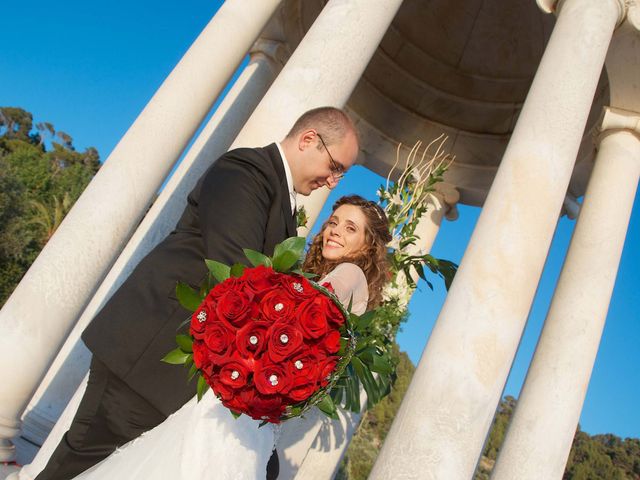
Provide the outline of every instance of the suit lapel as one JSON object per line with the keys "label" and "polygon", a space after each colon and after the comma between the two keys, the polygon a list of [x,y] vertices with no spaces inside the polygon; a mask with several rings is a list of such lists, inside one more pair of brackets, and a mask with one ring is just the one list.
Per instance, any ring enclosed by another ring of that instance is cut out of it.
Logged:
{"label": "suit lapel", "polygon": [[277,145],[274,143],[265,147],[272,161],[278,175],[281,198],[281,208],[285,220],[287,237],[297,236],[297,231],[296,222],[292,210],[286,176],[283,164],[284,160],[280,154]]}

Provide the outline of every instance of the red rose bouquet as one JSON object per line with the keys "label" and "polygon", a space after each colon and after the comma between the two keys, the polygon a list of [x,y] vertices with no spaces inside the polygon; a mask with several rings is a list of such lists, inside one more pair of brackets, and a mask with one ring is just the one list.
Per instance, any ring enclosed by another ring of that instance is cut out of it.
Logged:
{"label": "red rose bouquet", "polygon": [[[359,384],[361,380],[372,404],[388,392],[390,367],[388,356],[374,345],[366,332],[372,317],[350,315],[332,292],[329,284],[323,286],[309,280],[303,272],[295,269],[304,247],[304,238],[294,237],[277,246],[272,258],[250,250],[244,250],[254,267],[248,268],[238,264],[230,268],[218,262],[206,260],[212,278],[206,287],[197,292],[182,284],[178,284],[177,293],[181,304],[193,311],[189,324],[189,333],[177,336],[178,348],[169,353],[163,360],[169,363],[189,365],[191,377],[199,375],[197,390],[199,399],[210,386],[222,403],[236,415],[244,413],[255,419],[275,423],[300,415],[316,404],[327,415],[335,417],[337,403],[359,412]],[[209,289],[212,279],[219,282]],[[379,372],[378,379],[373,376],[372,371]]]}

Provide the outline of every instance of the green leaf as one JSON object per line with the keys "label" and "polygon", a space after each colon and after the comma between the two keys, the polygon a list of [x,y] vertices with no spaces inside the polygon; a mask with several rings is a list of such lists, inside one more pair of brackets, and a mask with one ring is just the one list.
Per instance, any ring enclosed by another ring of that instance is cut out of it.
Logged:
{"label": "green leaf", "polygon": [[403,269],[408,285],[412,288],[415,288],[415,282],[412,277],[410,269],[411,265],[409,262]]}
{"label": "green leaf", "polygon": [[171,364],[178,365],[184,364],[191,355],[192,354],[183,352],[180,348],[176,348],[163,357],[160,361]]}
{"label": "green leaf", "polygon": [[351,320],[352,324],[358,332],[364,332],[369,326],[375,317],[375,311],[369,311],[358,317],[352,314]]}
{"label": "green leaf", "polygon": [[230,275],[235,278],[241,277],[246,267],[245,265],[239,263],[235,263],[230,269]]}
{"label": "green leaf", "polygon": [[324,413],[333,419],[338,419],[337,410],[335,405],[333,401],[329,395],[325,395],[320,402],[317,403],[317,407]]}
{"label": "green leaf", "polygon": [[343,397],[344,389],[345,388],[336,386],[337,387],[332,388],[331,392],[330,393],[332,399],[335,405],[339,405],[342,403]]}
{"label": "green leaf", "polygon": [[442,276],[445,282],[445,286],[448,291],[457,271],[458,265],[451,261],[439,259],[438,264],[438,271]]}
{"label": "green leaf", "polygon": [[192,318],[193,317],[189,316],[182,322],[181,323],[176,330],[179,330],[186,325],[189,325],[191,322]]}
{"label": "green leaf", "polygon": [[197,393],[198,403],[202,398],[203,396],[210,387],[204,378],[204,377],[200,376],[198,379],[197,386]]}
{"label": "green leaf", "polygon": [[188,373],[187,382],[188,383],[192,382],[191,381],[199,371],[195,364],[192,364]]}
{"label": "green leaf", "polygon": [[[347,312],[351,312],[352,307],[353,303],[353,295],[351,295],[349,299],[348,306],[347,304],[346,310]],[[351,313],[349,319],[350,321],[351,319]]]}
{"label": "green leaf", "polygon": [[201,286],[201,294],[203,298],[204,298],[217,283],[216,279],[213,276],[210,272],[208,272],[205,280]]}
{"label": "green leaf", "polygon": [[423,266],[420,264],[418,263],[414,265],[414,268],[419,276],[421,278],[426,281],[427,281],[424,271]]}
{"label": "green leaf", "polygon": [[277,272],[286,272],[294,266],[302,256],[305,244],[305,237],[290,237],[285,240],[274,248],[273,267]]}
{"label": "green leaf", "polygon": [[176,286],[176,296],[181,306],[190,311],[193,312],[199,307],[202,302],[204,298],[199,291],[195,290],[185,283],[179,281]]}
{"label": "green leaf", "polygon": [[401,250],[407,247],[407,246],[415,244],[416,240],[416,238],[412,236],[401,241],[400,241],[399,245],[399,249]]}
{"label": "green leaf", "polygon": [[290,272],[293,273],[303,276],[308,279],[313,279],[319,277],[319,275],[311,273],[305,272],[299,269],[290,270],[292,271]]}
{"label": "green leaf", "polygon": [[[243,413],[232,411],[234,410],[230,410],[230,412],[234,418],[235,419],[239,418],[242,414]],[[262,425],[261,423],[260,427]]]}
{"label": "green leaf", "polygon": [[184,366],[189,368],[193,366],[193,355],[194,354],[190,353],[188,358],[185,361]]}
{"label": "green leaf", "polygon": [[220,262],[214,261],[216,260],[205,259],[205,262],[210,272],[213,276],[218,282],[222,282],[230,277],[230,267]]}
{"label": "green leaf", "polygon": [[190,353],[194,350],[192,350],[193,340],[190,335],[180,334],[176,336],[176,341],[182,351]]}
{"label": "green leaf", "polygon": [[262,265],[268,267],[272,267],[272,262],[270,258],[262,253],[257,251],[245,248],[243,251],[245,255],[251,264],[255,267]]}
{"label": "green leaf", "polygon": [[386,375],[392,374],[394,369],[388,354],[379,354],[375,348],[369,348],[358,355],[358,358],[367,364],[371,371]]}
{"label": "green leaf", "polygon": [[304,251],[306,241],[305,237],[295,236],[297,237],[290,237],[286,239],[282,242],[276,245],[274,249],[274,257],[280,253],[284,251],[291,251],[297,254],[298,257],[301,257]]}
{"label": "green leaf", "polygon": [[339,350],[337,354],[341,356],[344,356],[345,353],[349,342],[350,341],[346,338],[341,337],[340,340],[340,346]]}
{"label": "green leaf", "polygon": [[352,368],[351,373],[346,382],[345,392],[347,399],[345,405],[348,409],[356,413],[360,413],[360,394],[359,383],[358,378]]}
{"label": "green leaf", "polygon": [[379,390],[381,393],[381,399],[390,394],[391,390],[391,376],[383,375],[379,375],[378,380]]}
{"label": "green leaf", "polygon": [[367,394],[367,407],[370,408],[380,400],[380,394],[378,386],[370,370],[358,357],[353,357],[351,361],[357,374],[360,379]]}
{"label": "green leaf", "polygon": [[277,257],[274,257],[273,267],[277,272],[286,273],[288,272],[290,268],[296,264],[300,257],[296,256],[296,254],[290,251],[286,251]]}

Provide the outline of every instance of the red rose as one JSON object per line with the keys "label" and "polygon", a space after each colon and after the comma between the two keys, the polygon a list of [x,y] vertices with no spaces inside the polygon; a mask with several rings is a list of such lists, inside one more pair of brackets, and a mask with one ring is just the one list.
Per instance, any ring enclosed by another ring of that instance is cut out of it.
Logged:
{"label": "red rose", "polygon": [[216,300],[226,293],[231,290],[237,289],[239,279],[235,277],[230,277],[223,281],[219,283],[212,288],[207,296],[210,297],[214,300]]}
{"label": "red rose", "polygon": [[193,337],[197,339],[203,339],[207,325],[217,322],[217,317],[215,312],[216,302],[212,297],[208,296],[205,299],[192,315],[191,319],[190,332]]}
{"label": "red rose", "polygon": [[304,349],[291,356],[286,362],[286,366],[289,376],[294,377],[302,376],[315,381],[318,380],[319,374],[319,367],[320,361],[327,357],[324,355],[320,356],[316,347],[308,349]]}
{"label": "red rose", "polygon": [[327,355],[320,355],[316,347],[299,352],[291,357],[286,363],[287,371],[292,380],[292,384],[288,396],[292,401],[297,402],[305,400],[319,388],[320,367],[321,361],[325,359]]}
{"label": "red rose", "polygon": [[268,340],[268,330],[271,325],[271,322],[261,321],[254,321],[248,322],[237,332],[236,337],[236,345],[240,354],[245,357],[257,357],[260,353],[266,349]]}
{"label": "red rose", "polygon": [[331,356],[326,358],[320,362],[319,368],[320,374],[320,383],[322,387],[326,386],[329,382],[329,377],[334,371],[340,357],[335,356]]}
{"label": "red rose", "polygon": [[234,392],[229,398],[222,400],[223,405],[233,411],[237,413],[244,413],[250,408],[248,404],[243,400],[242,392],[248,390],[254,390],[251,388],[247,388],[242,391],[238,392]]}
{"label": "red rose", "polygon": [[203,338],[205,327],[206,318],[209,316],[206,310],[200,307],[192,314],[190,326],[190,332],[191,336],[197,339]]}
{"label": "red rose", "polygon": [[236,289],[230,289],[219,297],[216,308],[216,312],[219,317],[226,320],[233,325],[240,328],[248,320],[255,315],[253,299],[253,294],[240,291]]}
{"label": "red rose", "polygon": [[260,305],[260,309],[264,318],[273,322],[285,319],[290,319],[294,314],[296,306],[296,303],[283,289],[279,288],[268,292],[262,299]]}
{"label": "red rose", "polygon": [[331,330],[322,340],[322,346],[329,352],[334,354],[338,352],[340,348],[340,340],[341,336],[338,330]]}
{"label": "red rose", "polygon": [[205,378],[218,398],[223,401],[228,401],[237,394],[237,391],[227,385],[220,380],[220,376],[218,373],[207,378],[205,375]]}
{"label": "red rose", "polygon": [[283,365],[274,364],[264,360],[257,360],[255,363],[254,378],[254,382],[257,390],[264,395],[270,395],[287,392],[291,381]]}
{"label": "red rose", "polygon": [[319,290],[315,289],[307,279],[300,275],[290,274],[288,275],[282,275],[279,279],[286,292],[294,298],[303,299],[309,298],[318,294],[319,294]]}
{"label": "red rose", "polygon": [[205,370],[211,368],[211,362],[210,358],[208,354],[208,350],[203,341],[195,340],[192,345],[193,353],[193,360],[196,367],[201,370]]}
{"label": "red rose", "polygon": [[319,387],[317,379],[313,379],[302,376],[298,376],[293,379],[291,387],[287,396],[295,402],[300,402],[306,400],[319,389]]}
{"label": "red rose", "polygon": [[263,395],[251,388],[243,390],[240,394],[241,398],[247,405],[247,409],[245,413],[257,420],[266,420],[272,423],[279,423],[281,415],[284,411],[286,405],[283,404],[281,395]]}
{"label": "red rose", "polygon": [[204,336],[204,342],[211,352],[219,356],[224,355],[227,351],[229,347],[235,340],[236,335],[235,331],[236,330],[225,322],[220,320],[214,324],[208,326]]}
{"label": "red rose", "polygon": [[257,266],[257,267],[245,269],[241,278],[245,283],[245,288],[257,295],[261,295],[274,288],[277,284],[277,279],[278,275],[272,268],[261,265]]}
{"label": "red rose", "polygon": [[273,362],[278,363],[295,353],[301,346],[303,342],[303,334],[296,324],[290,324],[283,320],[273,324],[269,330],[268,337],[267,351],[269,357]]}
{"label": "red rose", "polygon": [[329,282],[325,282],[320,285],[322,286],[332,293],[336,294],[335,293],[335,291],[331,283]]}
{"label": "red rose", "polygon": [[237,353],[220,362],[220,367],[219,378],[220,382],[235,390],[241,389],[247,386],[249,381],[249,376],[253,371],[253,360],[241,358]]}
{"label": "red rose", "polygon": [[305,339],[316,339],[325,335],[328,331],[328,323],[326,313],[326,307],[323,299],[327,297],[320,295],[306,301],[300,305],[298,316],[300,326]]}
{"label": "red rose", "polygon": [[323,309],[325,313],[330,324],[334,325],[338,327],[342,326],[345,322],[345,317],[343,313],[333,300],[327,296],[321,294],[319,302],[323,305]]}

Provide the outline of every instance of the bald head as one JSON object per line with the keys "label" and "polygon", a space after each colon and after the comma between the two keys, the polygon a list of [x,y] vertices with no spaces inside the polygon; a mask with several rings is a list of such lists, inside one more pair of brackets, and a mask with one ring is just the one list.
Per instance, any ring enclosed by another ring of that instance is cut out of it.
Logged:
{"label": "bald head", "polygon": [[358,135],[355,127],[351,119],[340,109],[333,107],[319,107],[306,112],[299,117],[285,138],[286,139],[295,139],[302,133],[310,129],[316,129],[321,135],[327,146],[341,142],[347,135],[352,134],[358,141]]}

